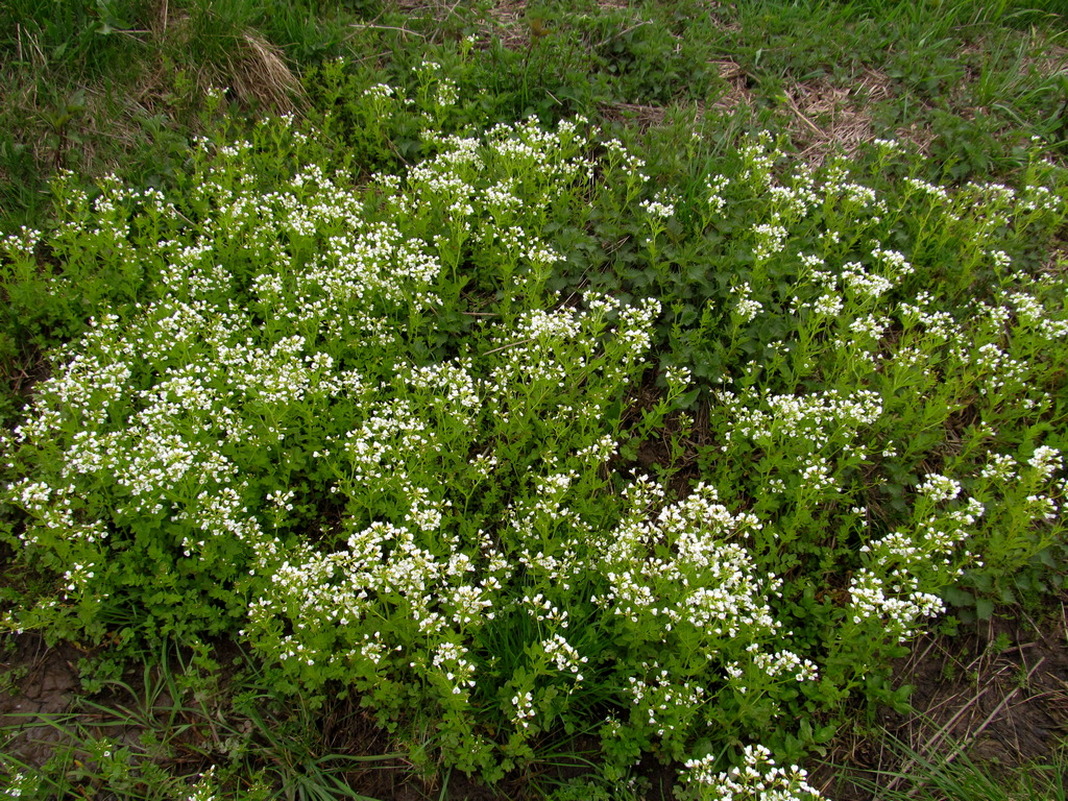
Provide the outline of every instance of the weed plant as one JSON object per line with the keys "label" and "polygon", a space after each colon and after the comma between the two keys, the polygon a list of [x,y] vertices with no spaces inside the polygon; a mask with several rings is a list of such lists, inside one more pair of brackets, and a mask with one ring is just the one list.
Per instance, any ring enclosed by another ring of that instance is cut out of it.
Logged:
{"label": "weed plant", "polygon": [[[53,799],[67,798],[172,799],[210,799],[225,787],[232,797],[244,799],[366,799],[347,786],[346,779],[402,755],[333,753],[323,733],[322,712],[295,698],[282,702],[264,690],[264,678],[254,662],[244,654],[224,665],[209,656],[206,649],[180,654],[167,643],[156,650],[141,654],[141,672],[126,670],[124,676],[94,679],[95,701],[86,695],[77,699],[68,712],[48,714],[12,714],[0,734],[3,750],[0,762],[8,782],[5,797]],[[28,745],[46,748],[49,754],[44,764],[29,764],[15,756]]]}
{"label": "weed plant", "polygon": [[[241,115],[313,107],[312,116],[338,109],[318,99],[317,70],[342,56],[374,79],[403,87],[424,58],[439,62],[459,87],[464,124],[484,127],[536,115],[547,122],[603,110],[626,114],[628,106],[660,112],[678,105],[707,114],[722,108],[721,126],[737,112],[748,126],[792,127],[813,114],[790,104],[799,91],[845,92],[854,106],[873,79],[884,91],[863,103],[876,136],[907,129],[920,140],[934,132],[930,180],[1000,177],[1020,169],[1018,146],[1034,133],[1063,146],[1066,93],[1062,65],[1055,59],[1063,38],[1061,0],[992,3],[748,2],[710,8],[706,4],[645,2],[618,8],[551,0],[531,6],[518,18],[495,2],[414,8],[388,2],[326,4],[313,0],[255,3],[244,0],[115,0],[95,5],[73,0],[11,0],[0,20],[0,62],[8,79],[0,94],[0,218],[37,227],[48,209],[47,176],[64,167],[95,178],[114,170],[137,185],[163,186],[182,171],[189,134],[202,133],[203,94],[211,86],[226,87]],[[730,64],[743,81],[737,98],[719,71]],[[463,42],[474,42],[463,69],[454,69]],[[393,158],[413,159],[402,138]],[[362,129],[353,121],[343,129],[358,140]],[[302,78],[310,99],[295,89]],[[818,111],[833,118],[846,109]]]}
{"label": "weed plant", "polygon": [[903,801],[908,798],[923,801],[1010,801],[1023,798],[1041,799],[1045,801],[1064,801],[1068,796],[1066,791],[1063,747],[1052,754],[1048,764],[1029,763],[1012,772],[975,762],[962,746],[952,746],[953,758],[947,760],[935,755],[916,752],[913,748],[887,734],[884,739],[889,743],[894,758],[901,761],[901,768],[876,771],[875,778],[852,777],[860,788],[885,801]]}
{"label": "weed plant", "polygon": [[[109,643],[98,675],[114,677],[124,656],[173,639],[199,648],[212,636],[232,636],[257,653],[278,693],[314,706],[341,694],[359,698],[420,770],[475,772],[488,781],[553,763],[566,743],[595,742],[596,775],[557,793],[638,793],[632,768],[648,755],[677,764],[684,798],[815,798],[796,762],[831,738],[849,694],[901,701],[884,679],[887,660],[953,601],[959,614],[989,615],[995,603],[1060,585],[1063,551],[1066,312],[1062,258],[1051,254],[1066,220],[1061,77],[1039,61],[1057,37],[1012,4],[746,3],[673,15],[656,3],[610,11],[549,5],[529,17],[523,44],[491,40],[473,16],[381,18],[342,34],[343,16],[313,22],[289,4],[268,15],[243,3],[191,3],[176,28],[143,6],[66,4],[50,19],[23,0],[2,44],[21,81],[41,81],[42,129],[23,124],[0,136],[6,215],[41,202],[32,184],[42,163],[98,173],[111,158],[77,155],[101,96],[71,75],[107,82],[122,63],[177,67],[139,124],[149,135],[137,159],[88,185],[81,174],[61,171],[49,185],[51,219],[30,214],[0,242],[4,300],[0,355],[10,376],[47,352],[50,373],[4,443],[0,537],[50,588],[11,607],[5,625],[89,644]],[[936,136],[919,146],[890,136],[817,167],[797,160],[791,136],[753,131],[756,121],[788,127],[791,93],[810,80],[846,85],[865,69],[882,73],[892,88],[871,122],[878,131],[928,126]],[[219,751],[195,792],[205,797],[257,779],[263,792],[328,793],[338,761],[308,750],[302,764],[243,771]],[[249,51],[284,44],[303,67],[303,93],[281,78],[260,106],[282,108],[303,94],[305,115],[216,124],[257,98],[239,83]],[[744,73],[753,107],[700,121],[686,108],[727,90],[708,64],[730,58]],[[113,759],[115,743],[81,730],[81,741],[100,750],[78,782],[156,792]],[[648,135],[574,114],[641,103],[682,108]],[[190,777],[148,779],[164,796]],[[29,784],[41,777],[9,761],[4,768]],[[66,782],[79,769],[73,760],[49,772]],[[359,58],[334,61],[343,39]]]}
{"label": "weed plant", "polygon": [[[325,150],[320,134],[290,117],[263,120],[246,139],[198,141],[187,181],[166,194],[105,178],[91,195],[65,176],[55,182],[57,224],[45,233],[25,229],[2,240],[12,285],[54,299],[40,324],[65,333],[25,418],[5,440],[5,540],[25,564],[58,576],[55,594],[9,612],[6,625],[124,650],[172,639],[195,644],[215,635],[235,636],[262,658],[276,688],[318,704],[339,692],[358,696],[418,767],[477,773],[490,782],[548,760],[562,738],[592,738],[601,780],[622,787],[645,754],[680,764],[684,797],[815,798],[796,762],[832,736],[841,701],[857,689],[878,695],[886,659],[945,607],[940,594],[962,579],[1002,586],[1062,536],[1065,288],[1045,249],[1066,220],[1064,177],[1034,142],[1020,184],[932,185],[898,142],[878,141],[863,161],[800,167],[766,134],[745,138],[736,151],[713,157],[698,133],[666,160],[604,134],[582,117],[546,127],[533,120],[461,135],[441,132],[466,111],[446,69],[428,60],[402,86],[378,85],[335,97],[334,112],[369,121],[362,152],[390,153],[403,126],[416,124],[417,161],[399,174],[374,174]],[[659,440],[668,454],[641,467],[640,453]],[[64,266],[41,272],[42,251]]]}

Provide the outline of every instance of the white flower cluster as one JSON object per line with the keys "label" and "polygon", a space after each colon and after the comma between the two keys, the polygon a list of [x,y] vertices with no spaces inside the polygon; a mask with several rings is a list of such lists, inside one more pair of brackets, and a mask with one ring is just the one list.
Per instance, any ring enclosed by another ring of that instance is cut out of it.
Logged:
{"label": "white flower cluster", "polygon": [[959,481],[939,474],[927,474],[924,482],[917,486],[917,491],[937,503],[956,499],[959,495],[962,488]]}
{"label": "white flower cluster", "polygon": [[929,196],[940,201],[948,202],[950,198],[946,188],[932,184],[916,178],[909,177],[905,179],[905,183],[915,190],[924,193]]}
{"label": "white flower cluster", "polygon": [[901,153],[905,152],[905,147],[901,142],[895,139],[876,138],[872,140],[872,144],[879,150],[881,154],[887,155],[895,153]]}
{"label": "white flower cluster", "polygon": [[617,139],[610,139],[603,144],[612,159],[619,161],[622,169],[627,176],[643,183],[648,181],[648,176],[642,172],[646,165],[644,160],[628,151],[624,145]]}
{"label": "white flower cluster", "polygon": [[[484,138],[426,135],[435,155],[400,178],[380,177],[359,190],[309,164],[265,193],[234,174],[256,149],[246,141],[220,148],[190,197],[193,221],[151,191],[137,196],[107,182],[99,200],[73,199],[107,220],[91,232],[116,258],[157,262],[167,294],[122,317],[104,316],[64,352],[6,451],[22,450],[35,471],[4,490],[27,513],[24,546],[54,555],[68,599],[104,604],[115,587],[98,587],[129,551],[143,557],[129,586],[143,586],[145,567],[178,586],[185,576],[206,575],[250,598],[244,637],[314,690],[337,679],[369,695],[400,681],[457,717],[496,707],[513,722],[518,743],[551,724],[577,689],[610,675],[640,739],[658,738],[671,754],[714,720],[716,699],[736,692],[763,717],[781,710],[770,688],[819,679],[817,665],[793,650],[774,609],[783,581],[760,561],[794,530],[765,531],[757,514],[704,483],[670,503],[663,485],[639,474],[609,488],[605,469],[626,443],[623,407],[629,385],[641,378],[661,304],[594,295],[557,300],[543,290],[560,255],[540,237],[554,203],[580,204],[593,173],[578,125],[566,122],[547,132],[531,121],[492,129]],[[903,253],[852,235],[850,214],[885,215],[886,203],[840,168],[821,188],[805,169],[776,184],[770,135],[745,148],[742,181],[769,193],[772,211],[749,231],[758,268],[782,253],[802,268],[794,309],[807,337],[770,346],[769,371],[823,342],[871,354],[840,388],[765,389],[751,371],[711,404],[724,453],[768,456],[755,472],[765,493],[798,505],[851,507],[848,482],[867,468],[868,448],[889,459],[913,446],[904,440],[874,444],[870,432],[895,420],[897,399],[966,371],[983,403],[1010,395],[1032,375],[1032,365],[1005,334],[1018,325],[1062,346],[1068,327],[1022,279],[1007,277],[999,305],[972,304],[979,336],[922,293],[907,304],[892,300],[915,270]],[[963,549],[980,524],[989,484],[1017,482],[1033,517],[1053,517],[1059,504],[1037,490],[1064,469],[1060,451],[1040,445],[1027,460],[991,453],[976,477],[927,474],[917,488],[918,521],[868,542],[848,586],[845,619],[903,640],[942,606],[936,594],[970,558]],[[703,799],[816,799],[801,771],[776,767],[766,750],[753,746],[734,771],[715,772],[712,758],[688,762],[687,780]],[[493,314],[471,312],[472,346],[440,330],[465,286],[467,257],[493,265],[500,304]],[[149,255],[135,253],[122,205],[134,201],[171,226]],[[749,323],[776,300],[757,271],[733,289],[733,323]],[[788,253],[790,226],[825,205],[831,222],[810,255]],[[970,188],[991,225],[1000,225],[1019,196],[995,185]],[[613,140],[606,153],[628,180],[629,203],[642,192],[644,164]],[[454,87],[428,62],[423,69],[428,95],[438,107],[454,103]],[[671,196],[639,203],[655,236],[676,212]],[[28,258],[40,234],[28,231],[0,243],[15,258]],[[687,367],[665,368],[671,402],[691,386]],[[724,209],[728,179],[714,175],[707,183],[711,213]],[[613,664],[597,638],[643,656]],[[934,205],[952,205],[944,190],[913,181]],[[1009,258],[982,242],[976,253],[1007,268]],[[856,506],[854,533],[867,538],[867,507]],[[368,100],[385,102],[396,94],[382,84],[368,90]],[[962,402],[947,395],[936,400],[947,410]],[[85,233],[72,223],[59,237]]]}
{"label": "white flower cluster", "polygon": [[633,518],[609,535],[605,543],[602,569],[610,584],[605,596],[596,600],[635,625],[652,616],[666,632],[680,625],[694,628],[713,653],[722,638],[733,638],[743,629],[751,639],[775,632],[778,626],[766,602],[767,595],[779,588],[776,580],[757,575],[755,564],[742,545],[726,541],[761,523],[750,514],[733,515],[719,502],[715,489],[701,484],[685,500],[666,506],[654,522]]}
{"label": "white flower cluster", "polygon": [[[971,558],[967,551],[957,553],[974,532],[976,525],[986,512],[983,505],[971,497],[961,507],[942,514],[929,516],[919,524],[916,533],[894,532],[861,547],[861,553],[869,557],[868,566],[858,570],[851,580],[849,587],[851,618],[856,625],[872,618],[902,642],[916,632],[920,619],[936,616],[945,610],[942,599],[931,591],[944,586],[963,573],[963,567]],[[960,490],[959,482],[939,475],[931,475],[920,490],[936,502],[958,498]]]}
{"label": "white flower cluster", "polygon": [[40,788],[40,782],[34,775],[23,772],[19,772],[11,776],[7,785],[0,792],[3,798],[9,798],[13,799],[38,797],[38,793]]}
{"label": "white flower cluster", "polygon": [[730,179],[723,175],[717,174],[706,179],[705,183],[705,187],[708,193],[708,200],[707,200],[709,211],[715,214],[721,213],[724,209],[726,205],[726,199],[722,196],[724,191],[730,185]]}
{"label": "white flower cluster", "polygon": [[[159,264],[169,296],[141,307],[133,318],[103,317],[67,350],[51,379],[41,383],[35,409],[16,433],[14,447],[59,448],[40,477],[18,481],[6,491],[33,519],[22,536],[27,546],[78,550],[66,568],[66,591],[92,597],[107,541],[117,526],[182,530],[180,554],[208,565],[225,553],[230,571],[251,551],[263,572],[278,567],[273,582],[295,581],[304,607],[318,603],[307,575],[326,580],[345,565],[319,555],[278,565],[280,545],[263,525],[286,528],[299,500],[292,486],[257,488],[243,475],[252,461],[287,463],[287,434],[300,420],[331,419],[326,408],[356,404],[366,411],[353,428],[317,445],[312,460],[345,465],[345,481],[407,499],[386,552],[410,560],[435,557],[414,548],[405,554],[406,530],[437,532],[451,502],[412,482],[405,468],[434,457],[441,422],[466,430],[482,410],[482,396],[469,359],[433,365],[405,365],[375,360],[400,345],[397,317],[415,319],[441,305],[435,291],[442,269],[439,255],[420,233],[419,217],[404,219],[404,229],[366,213],[362,191],[345,188],[313,164],[299,168],[291,182],[264,194],[233,175],[254,147],[245,141],[214,149],[205,141],[201,150],[219,161],[194,186],[192,202],[211,212],[194,224],[153,190],[134,192],[107,178],[95,209],[100,219],[123,218],[130,203],[163,220],[172,232],[199,227],[157,242],[150,259]],[[584,143],[574,123],[563,123],[552,133],[528,123],[494,130],[488,146],[474,140],[444,139],[437,160],[412,170],[406,181],[379,181],[412,209],[423,203],[448,209],[465,226],[492,225],[492,220],[464,221],[478,213],[473,181],[487,160],[511,176],[497,182],[527,196],[532,189],[515,183],[526,168],[516,160],[537,161],[533,175],[559,194],[573,177],[585,175],[586,162],[568,157]],[[446,566],[440,571],[446,616],[462,626],[488,619],[486,594],[503,571],[492,557],[480,584],[459,582]],[[601,359],[597,368],[625,379],[648,344],[652,304],[634,312],[616,305],[611,312],[621,319],[626,358]],[[351,619],[362,603],[358,591],[324,590],[336,602],[332,619]],[[143,259],[130,245],[131,229],[125,224],[107,232],[116,258]],[[397,381],[437,410],[429,421],[403,399],[385,399]],[[94,481],[115,487],[88,507],[80,500]],[[530,258],[548,264],[557,256],[529,235]],[[587,453],[602,460],[616,450],[614,440],[601,436]],[[236,304],[246,258],[255,266],[247,281],[251,302]],[[38,237],[28,230],[5,245],[24,250]],[[551,316],[534,312],[529,322],[531,336]],[[562,310],[549,326],[557,337],[568,329],[557,324],[572,312]],[[353,528],[374,540],[375,520]],[[369,91],[377,98],[389,97],[393,90],[381,85]],[[77,238],[85,233],[72,222],[62,235]],[[70,203],[89,205],[84,194],[70,193]],[[498,457],[485,453],[486,475]],[[538,368],[536,354],[525,365]]]}
{"label": "white flower cluster", "polygon": [[780,155],[778,150],[772,148],[772,135],[767,131],[760,131],[758,135],[745,143],[740,152],[744,168],[740,176],[740,181],[751,184],[754,188],[763,189],[769,188],[773,180],[772,172],[776,159]]}
{"label": "white flower cluster", "polygon": [[760,745],[751,745],[743,747],[742,764],[727,771],[717,772],[715,766],[719,759],[714,755],[685,761],[681,777],[686,784],[686,795],[695,801],[819,801],[823,796],[807,782],[807,772],[795,765],[786,768],[777,765],[768,749]]}
{"label": "white flower cluster", "polygon": [[206,771],[198,776],[196,784],[191,788],[185,801],[216,801],[217,798],[214,778],[215,766],[212,766]]}
{"label": "white flower cluster", "polygon": [[843,285],[858,296],[864,298],[877,298],[889,292],[893,287],[893,282],[884,276],[868,273],[859,262],[851,262],[844,265],[842,269],[842,281]]}
{"label": "white flower cluster", "polygon": [[364,96],[379,99],[385,99],[395,97],[395,90],[390,85],[380,83],[370,87],[363,92]]}
{"label": "white flower cluster", "polygon": [[751,297],[752,290],[748,282],[745,282],[738,287],[732,289],[732,293],[739,298],[734,308],[734,314],[738,317],[741,322],[750,322],[758,315],[763,308],[762,304]]}
{"label": "white flower cluster", "polygon": [[1006,454],[990,453],[988,457],[988,461],[982,468],[980,472],[980,478],[991,479],[1001,482],[1008,482],[1017,478],[1017,462],[1013,457]]}
{"label": "white flower cluster", "polygon": [[836,389],[804,395],[771,395],[753,389],[737,393],[724,390],[717,393],[717,399],[730,420],[730,427],[726,434],[727,443],[743,438],[765,446],[774,442],[801,440],[811,444],[811,450],[818,450],[831,442],[853,439],[858,431],[875,424],[883,412],[882,398],[872,390],[857,390],[844,398]]}
{"label": "white flower cluster", "polygon": [[550,657],[558,671],[574,673],[575,682],[581,682],[584,678],[581,671],[585,665],[589,662],[589,658],[580,654],[561,634],[556,633],[549,639],[542,642],[542,647],[546,655]]}
{"label": "white flower cluster", "polygon": [[[425,483],[450,456],[439,442],[444,430],[475,440],[474,415],[489,409],[498,425],[510,426],[516,413],[541,410],[542,419],[599,421],[600,405],[582,409],[559,401],[572,395],[575,376],[599,375],[618,388],[648,347],[650,322],[659,309],[654,302],[632,309],[610,298],[589,298],[587,312],[572,307],[521,313],[512,329],[492,334],[491,342],[498,343],[483,363],[490,380],[476,380],[471,362],[459,360],[401,371],[393,385],[427,393],[430,405],[395,397],[369,406],[364,422],[335,441],[321,457],[337,461],[338,490],[354,513],[385,495],[397,511],[392,521],[374,520],[362,529],[356,526],[362,515],[354,514],[345,549],[324,553],[307,547],[289,551],[282,563],[267,550],[259,550],[256,572],[271,577],[270,589],[250,609],[250,630],[265,646],[278,618],[290,620],[294,633],[275,647],[311,665],[325,664],[350,676],[389,669],[389,655],[405,645],[381,627],[370,638],[360,634],[375,616],[401,613],[440,647],[427,665],[411,662],[419,671],[430,671],[453,695],[466,697],[477,681],[473,660],[464,650],[472,633],[488,625],[515,605],[504,593],[518,567],[569,591],[572,578],[600,571],[600,562],[569,547],[548,554],[543,538],[546,527],[565,526],[569,542],[594,537],[594,532],[568,505],[577,472],[550,470],[530,477],[532,496],[514,501],[506,511],[509,559],[496,538],[480,533],[477,542],[460,542],[451,510],[462,502],[443,474],[438,485]],[[540,645],[548,662],[580,683],[587,660],[565,637],[569,613],[540,594],[517,603],[552,632]],[[601,433],[575,455],[600,464],[616,450],[615,439]],[[468,462],[482,481],[502,462],[499,454],[483,450]],[[513,702],[517,724],[531,726],[536,707],[523,691]],[[317,650],[318,631],[336,630],[330,649]]]}
{"label": "white flower cluster", "polygon": [[[678,727],[674,722],[665,722],[661,717],[674,717],[679,709],[690,711],[698,709],[705,702],[705,688],[694,682],[686,680],[680,681],[666,670],[653,671],[653,677],[648,680],[632,675],[627,676],[627,690],[633,700],[634,708],[631,715],[638,714],[642,716],[641,723],[663,738],[675,733]],[[648,671],[651,666],[647,663],[643,663],[642,668]]]}
{"label": "white flower cluster", "polygon": [[663,219],[668,219],[674,214],[675,210],[674,204],[659,198],[652,200],[643,200],[638,204],[649,216]]}
{"label": "white flower cluster", "polygon": [[1047,480],[1051,478],[1055,473],[1063,469],[1063,459],[1059,450],[1048,446],[1038,446],[1027,463],[1038,472],[1042,479]]}
{"label": "white flower cluster", "polygon": [[35,249],[41,238],[41,231],[22,226],[18,233],[9,234],[0,239],[0,247],[6,252],[9,257],[32,257]]}
{"label": "white flower cluster", "polygon": [[944,604],[939,596],[916,589],[918,582],[911,574],[903,572],[894,575],[894,589],[889,591],[886,581],[867,568],[861,568],[851,580],[849,588],[853,621],[858,624],[867,619],[873,618],[879,620],[891,634],[896,635],[899,642],[905,642],[914,632],[918,619],[937,616],[944,611]]}
{"label": "white flower cluster", "polygon": [[788,235],[787,229],[781,225],[769,224],[758,224],[751,229],[755,239],[754,257],[758,261],[764,261],[774,254],[782,251],[785,246],[785,242]]}
{"label": "white flower cluster", "polygon": [[784,650],[773,653],[760,652],[756,647],[750,646],[749,651],[754,654],[754,665],[772,677],[787,675],[799,682],[804,681],[814,681],[818,679],[818,667],[810,660],[801,658],[793,652]]}

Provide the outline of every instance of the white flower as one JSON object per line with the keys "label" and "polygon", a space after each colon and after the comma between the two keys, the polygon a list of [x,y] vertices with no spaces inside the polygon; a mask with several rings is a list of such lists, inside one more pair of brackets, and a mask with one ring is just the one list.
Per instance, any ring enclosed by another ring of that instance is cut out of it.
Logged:
{"label": "white flower", "polygon": [[959,496],[962,488],[960,482],[939,474],[926,474],[926,480],[916,488],[919,493],[926,496],[935,502],[947,501],[955,499]]}

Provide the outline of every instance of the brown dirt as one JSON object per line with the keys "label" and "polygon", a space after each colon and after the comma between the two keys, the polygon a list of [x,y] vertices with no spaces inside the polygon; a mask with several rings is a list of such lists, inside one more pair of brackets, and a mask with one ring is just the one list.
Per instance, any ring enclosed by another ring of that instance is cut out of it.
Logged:
{"label": "brown dirt", "polygon": [[[149,758],[141,745],[143,735],[151,731],[172,744],[171,761],[158,764],[176,776],[194,776],[208,769],[215,759],[225,759],[225,739],[234,731],[252,732],[253,742],[260,741],[250,720],[234,719],[230,709],[210,709],[207,717],[193,705],[185,708],[165,693],[148,693],[139,667],[124,676],[122,685],[93,697],[88,707],[82,700],[78,663],[87,653],[67,644],[49,648],[37,634],[8,636],[0,663],[0,747],[4,755],[31,766],[41,767],[60,746],[77,749],[76,724],[82,724],[96,736],[106,736],[129,747],[137,760]],[[584,775],[583,763],[542,766],[536,774],[514,776],[491,788],[457,771],[424,778],[405,757],[370,761],[366,767],[344,772],[344,780],[351,789],[368,798],[395,801],[511,801],[540,797],[533,788],[558,782]],[[356,698],[327,702],[316,717],[315,747],[322,754],[361,756],[388,754],[400,750],[392,736],[378,725]],[[649,801],[670,800],[675,769],[651,762],[641,768],[650,785]],[[250,751],[249,758],[260,759],[267,770],[287,758],[269,746],[261,753]],[[222,642],[214,656],[225,666],[238,651]],[[262,709],[263,724],[273,729],[285,724],[269,710]],[[220,698],[225,697],[231,669],[224,667],[220,680]],[[597,744],[592,741],[574,747],[593,756]],[[122,714],[122,710],[146,710],[141,714]]]}
{"label": "brown dirt", "polygon": [[[1011,771],[1048,758],[1068,734],[1068,616],[1065,612],[1066,595],[1058,615],[1037,623],[1021,612],[981,623],[953,638],[928,634],[915,643],[910,654],[895,665],[895,685],[913,685],[912,714],[884,711],[878,721],[890,736],[935,765],[954,760],[961,754],[992,772]],[[839,801],[868,801],[872,794],[842,778],[850,771],[887,789],[908,789],[887,776],[916,767],[898,751],[889,748],[885,739],[861,738],[850,732],[840,739],[829,762],[817,774],[829,795]]]}
{"label": "brown dirt", "polygon": [[[1037,623],[1022,613],[979,624],[954,638],[932,635],[921,637],[894,669],[894,683],[915,686],[911,701],[915,713],[881,712],[877,719],[886,733],[935,763],[957,758],[960,754],[995,771],[1006,771],[1047,758],[1068,733],[1068,604],[1067,594],[1059,614]],[[77,662],[85,653],[67,644],[47,649],[38,635],[26,634],[10,639],[0,671],[7,679],[0,694],[0,724],[9,734],[3,747],[10,756],[30,764],[41,765],[64,735],[47,721],[68,712],[79,689]],[[398,759],[349,776],[353,789],[372,798],[417,801],[439,798],[497,801],[520,798],[530,777],[505,782],[493,791],[458,773],[446,783],[420,780],[406,760]],[[909,771],[908,759],[886,745],[886,739],[846,732],[837,740],[828,763],[814,771],[814,783],[835,801],[870,801],[872,793],[848,781],[850,774],[889,788],[894,784],[885,774]],[[391,740],[354,701],[334,703],[322,715],[323,746],[333,753],[385,753],[392,749]],[[650,798],[671,798],[672,769],[652,764],[644,766],[654,788]],[[127,742],[136,742],[138,730],[114,732]]]}
{"label": "brown dirt", "polygon": [[0,687],[0,729],[11,734],[0,742],[8,755],[27,763],[37,765],[43,764],[51,754],[56,743],[63,735],[46,721],[66,711],[79,687],[77,661],[83,655],[71,646],[47,647],[37,635],[23,635],[12,638],[0,664],[0,676],[6,679]]}

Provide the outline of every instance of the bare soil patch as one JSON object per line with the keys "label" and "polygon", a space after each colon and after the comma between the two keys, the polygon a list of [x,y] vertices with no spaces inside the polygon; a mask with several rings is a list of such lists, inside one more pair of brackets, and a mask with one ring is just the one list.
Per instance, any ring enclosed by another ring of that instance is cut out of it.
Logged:
{"label": "bare soil patch", "polygon": [[[1064,611],[1067,598],[1062,600],[1060,616],[1037,623],[1019,611],[979,624],[953,638],[929,634],[916,641],[909,656],[899,661],[894,670],[895,685],[911,685],[915,688],[911,700],[913,714],[886,711],[880,721],[887,734],[933,765],[953,761],[962,754],[995,773],[1012,771],[1048,758],[1068,732],[1068,614]],[[888,789],[909,789],[884,775],[914,771],[917,766],[889,746],[886,738],[850,738],[840,743],[831,759],[833,767],[824,766],[818,774],[829,795],[839,801],[868,801],[872,794],[845,779],[848,771]]]}
{"label": "bare soil patch", "polygon": [[55,727],[48,724],[47,720],[66,711],[79,689],[77,663],[83,654],[71,646],[63,644],[49,649],[38,635],[23,634],[13,638],[0,665],[0,671],[5,679],[0,690],[0,728],[13,734],[3,745],[8,755],[28,764],[41,765],[47,760],[62,735]]}

